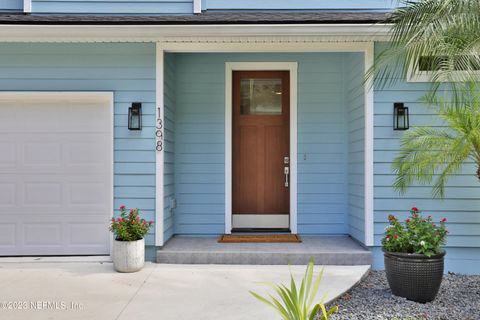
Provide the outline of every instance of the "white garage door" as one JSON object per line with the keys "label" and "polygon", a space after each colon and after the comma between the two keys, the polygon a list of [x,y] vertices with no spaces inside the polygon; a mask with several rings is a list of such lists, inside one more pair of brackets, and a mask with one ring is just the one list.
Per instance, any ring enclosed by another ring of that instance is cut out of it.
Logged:
{"label": "white garage door", "polygon": [[27,255],[64,255],[109,254],[109,238],[108,221],[112,213],[112,126],[111,93],[0,93],[0,256]]}

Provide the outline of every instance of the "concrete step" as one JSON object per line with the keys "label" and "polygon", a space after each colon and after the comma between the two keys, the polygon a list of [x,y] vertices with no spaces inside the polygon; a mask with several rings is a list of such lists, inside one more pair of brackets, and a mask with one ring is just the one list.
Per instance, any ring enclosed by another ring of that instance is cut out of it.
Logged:
{"label": "concrete step", "polygon": [[219,264],[252,265],[306,265],[313,256],[316,265],[372,265],[372,255],[370,251],[359,244],[348,236],[302,236],[302,243],[218,243],[216,237],[194,237],[178,236],[169,240],[165,246],[157,251],[157,262],[165,264]]}

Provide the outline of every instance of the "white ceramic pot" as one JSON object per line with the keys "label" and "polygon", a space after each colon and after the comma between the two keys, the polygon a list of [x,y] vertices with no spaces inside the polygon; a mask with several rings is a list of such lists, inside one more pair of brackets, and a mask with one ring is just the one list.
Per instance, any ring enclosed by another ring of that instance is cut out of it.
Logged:
{"label": "white ceramic pot", "polygon": [[124,272],[126,273],[139,271],[143,268],[145,261],[145,243],[144,239],[134,241],[122,241],[114,240],[113,247],[112,257],[115,270],[119,272]]}

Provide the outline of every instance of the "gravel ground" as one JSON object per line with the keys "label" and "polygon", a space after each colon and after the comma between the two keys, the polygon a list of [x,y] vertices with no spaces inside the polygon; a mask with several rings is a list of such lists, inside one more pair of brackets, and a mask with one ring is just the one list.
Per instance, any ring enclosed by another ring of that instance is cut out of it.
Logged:
{"label": "gravel ground", "polygon": [[410,301],[391,295],[384,271],[372,271],[369,276],[356,287],[329,305],[339,305],[339,312],[328,319],[335,320],[406,320],[421,320],[425,319],[440,320],[480,320],[480,276],[470,276],[455,274],[445,275],[439,292],[434,302],[423,304]]}

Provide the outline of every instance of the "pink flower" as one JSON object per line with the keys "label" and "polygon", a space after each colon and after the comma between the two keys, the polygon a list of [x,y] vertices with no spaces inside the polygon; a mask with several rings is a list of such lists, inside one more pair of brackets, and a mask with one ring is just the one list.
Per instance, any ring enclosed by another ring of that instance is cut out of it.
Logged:
{"label": "pink flower", "polygon": [[120,219],[120,222],[123,223],[124,221],[124,219]]}
{"label": "pink flower", "polygon": [[390,237],[391,236],[387,235],[386,238],[389,239]]}
{"label": "pink flower", "polygon": [[398,235],[394,235],[394,239],[398,239]]}
{"label": "pink flower", "polygon": [[418,212],[419,212],[419,211],[417,207],[413,207],[412,206],[411,211]]}
{"label": "pink flower", "polygon": [[406,219],[405,222],[408,223],[412,220],[409,219]]}
{"label": "pink flower", "polygon": [[149,222],[149,225],[152,225],[153,223],[153,221],[151,219]]}
{"label": "pink flower", "polygon": [[444,218],[440,221],[443,222],[444,222],[444,223],[448,221],[446,220],[448,219]]}
{"label": "pink flower", "polygon": [[125,210],[126,206],[125,208],[125,205],[121,205],[120,208],[121,211]]}
{"label": "pink flower", "polygon": [[143,221],[143,225],[146,225],[146,221],[144,219]]}

